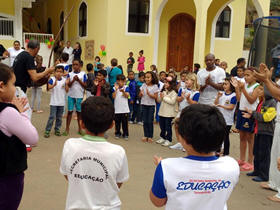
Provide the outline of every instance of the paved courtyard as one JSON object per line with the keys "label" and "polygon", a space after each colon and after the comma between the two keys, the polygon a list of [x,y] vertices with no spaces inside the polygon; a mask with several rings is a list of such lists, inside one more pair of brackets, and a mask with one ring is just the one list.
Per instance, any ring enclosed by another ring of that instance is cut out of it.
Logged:
{"label": "paved courtyard", "polygon": [[[19,210],[61,210],[65,208],[65,204],[67,189],[67,183],[63,176],[59,173],[59,168],[62,150],[66,137],[55,137],[53,133],[49,139],[45,139],[43,135],[49,112],[49,93],[43,93],[42,100],[42,108],[45,112],[41,114],[34,113],[32,120],[40,135],[40,139],[38,144],[28,156],[28,163],[29,167],[26,173],[24,194]],[[109,141],[124,147],[128,158],[130,177],[129,181],[122,186],[120,196],[123,210],[151,210],[156,209],[151,203],[149,199],[149,192],[152,182],[155,167],[153,163],[153,157],[155,154],[164,158],[185,156],[184,152],[171,150],[155,144],[142,143],[140,140],[143,134],[143,130],[142,126],[136,125],[130,125],[129,129],[130,133],[129,141],[117,140],[113,139],[113,130],[109,130]],[[274,192],[262,190],[259,186],[259,184],[252,181],[243,173],[241,173],[240,180],[228,202],[228,210],[273,210],[280,209],[280,204],[273,203],[266,199],[266,196],[275,194]],[[236,158],[238,157],[239,141],[238,134],[231,134],[231,155]],[[78,137],[77,132],[77,121],[73,120],[71,126],[70,137]],[[157,124],[155,127],[155,139],[159,138],[159,128]],[[63,130],[65,127],[65,118],[63,121]]]}

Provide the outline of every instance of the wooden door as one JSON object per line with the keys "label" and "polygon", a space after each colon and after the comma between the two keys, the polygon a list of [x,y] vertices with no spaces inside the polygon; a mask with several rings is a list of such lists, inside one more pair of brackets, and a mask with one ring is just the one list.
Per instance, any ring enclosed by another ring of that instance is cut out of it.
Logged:
{"label": "wooden door", "polygon": [[174,67],[177,71],[181,71],[187,64],[192,68],[193,62],[194,41],[195,31],[195,23],[194,19],[190,15],[184,14],[176,14],[169,22],[168,47],[167,54],[167,70]]}

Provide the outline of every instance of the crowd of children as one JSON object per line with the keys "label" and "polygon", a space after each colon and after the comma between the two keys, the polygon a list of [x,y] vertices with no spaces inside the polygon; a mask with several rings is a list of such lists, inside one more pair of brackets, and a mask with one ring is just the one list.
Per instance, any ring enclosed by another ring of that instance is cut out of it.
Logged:
{"label": "crowd of children", "polygon": [[[54,74],[47,83],[47,89],[50,93],[50,113],[44,133],[45,138],[49,138],[55,120],[54,135],[61,136],[61,132],[63,113],[67,113],[65,135],[69,135],[73,111],[77,113],[78,133],[83,137],[75,139],[70,138],[65,142],[61,162],[60,170],[69,182],[66,209],[83,207],[84,208],[103,207],[114,209],[120,209],[121,202],[118,196],[119,187],[129,178],[126,154],[122,147],[107,142],[105,133],[115,125],[115,138],[129,140],[129,124],[143,125],[143,134],[142,141],[150,143],[154,142],[154,121],[159,122],[160,136],[156,143],[166,147],[186,151],[188,156],[184,158],[162,159],[155,156],[155,162],[157,166],[151,191],[150,198],[154,205],[159,207],[165,205],[168,210],[178,205],[192,208],[189,202],[190,198],[196,205],[194,209],[224,209],[229,196],[238,181],[239,171],[250,171],[247,176],[254,176],[253,180],[258,182],[271,181],[263,187],[278,190],[278,194],[272,198],[276,201],[280,201],[280,192],[279,177],[272,181],[270,171],[275,174],[276,160],[270,158],[271,149],[275,135],[275,119],[280,110],[276,110],[276,101],[263,84],[259,83],[256,74],[257,69],[245,68],[244,59],[238,59],[237,65],[230,74],[226,75],[227,63],[210,54],[205,57],[206,68],[200,69],[200,64],[195,64],[193,72],[186,65],[178,80],[176,72],[171,69],[168,73],[162,70],[159,74],[156,65],[150,65],[150,71],[145,72],[145,62],[144,51],[140,50],[138,60],[137,74],[132,70],[135,60],[131,51],[127,60],[127,78],[116,58],[111,60],[111,66],[105,68],[97,55],[94,64],[86,64],[87,74],[82,69],[83,62],[74,57],[71,71],[68,62],[69,57],[67,53],[62,53],[60,60],[56,65]],[[0,192],[1,197],[6,198],[17,190],[17,197],[20,202],[23,186],[23,171],[27,168],[26,151],[22,149],[24,144],[36,144],[39,135],[24,114],[26,101],[13,98],[15,94],[13,82],[14,78],[13,71],[0,63],[0,119],[6,119],[9,114],[25,126],[10,131],[6,125],[10,120],[0,120],[0,135],[6,140],[0,149],[8,147],[10,138],[14,138],[17,143],[13,145],[16,155],[23,160],[16,165],[0,171],[0,182],[9,185],[11,181],[19,183],[22,187]],[[230,158],[230,133],[235,121],[240,137],[240,157],[237,162]],[[174,123],[177,144],[172,145],[173,136],[172,127]],[[100,170],[96,170],[83,160],[91,160]],[[207,192],[203,202],[198,194]],[[37,62],[38,71],[42,68],[39,56]],[[16,161],[7,154],[5,161]],[[31,138],[27,135],[27,131],[35,135]],[[87,180],[87,185],[82,184],[80,180]],[[178,202],[177,196],[186,197]],[[9,204],[8,199],[1,207]],[[248,146],[248,160],[245,159]],[[78,159],[81,165],[76,167]],[[6,181],[2,175],[8,175]],[[83,102],[85,94],[87,99]]]}

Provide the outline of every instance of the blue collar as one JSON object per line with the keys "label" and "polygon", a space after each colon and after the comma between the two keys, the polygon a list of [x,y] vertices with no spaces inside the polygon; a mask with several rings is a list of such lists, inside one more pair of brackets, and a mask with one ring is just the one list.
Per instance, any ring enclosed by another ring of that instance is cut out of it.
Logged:
{"label": "blue collar", "polygon": [[202,157],[204,156],[193,156],[191,155],[184,158],[193,160],[202,161],[213,161],[218,159],[218,157],[214,156]]}

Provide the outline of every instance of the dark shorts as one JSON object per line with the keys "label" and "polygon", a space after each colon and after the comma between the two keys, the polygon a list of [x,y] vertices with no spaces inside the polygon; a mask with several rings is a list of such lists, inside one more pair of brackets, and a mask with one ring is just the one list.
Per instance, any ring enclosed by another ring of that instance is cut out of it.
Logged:
{"label": "dark shorts", "polygon": [[238,130],[247,132],[252,133],[254,132],[254,121],[253,119],[249,119],[245,118],[242,116],[242,112],[247,112],[245,111],[238,110],[237,115],[236,127]]}

